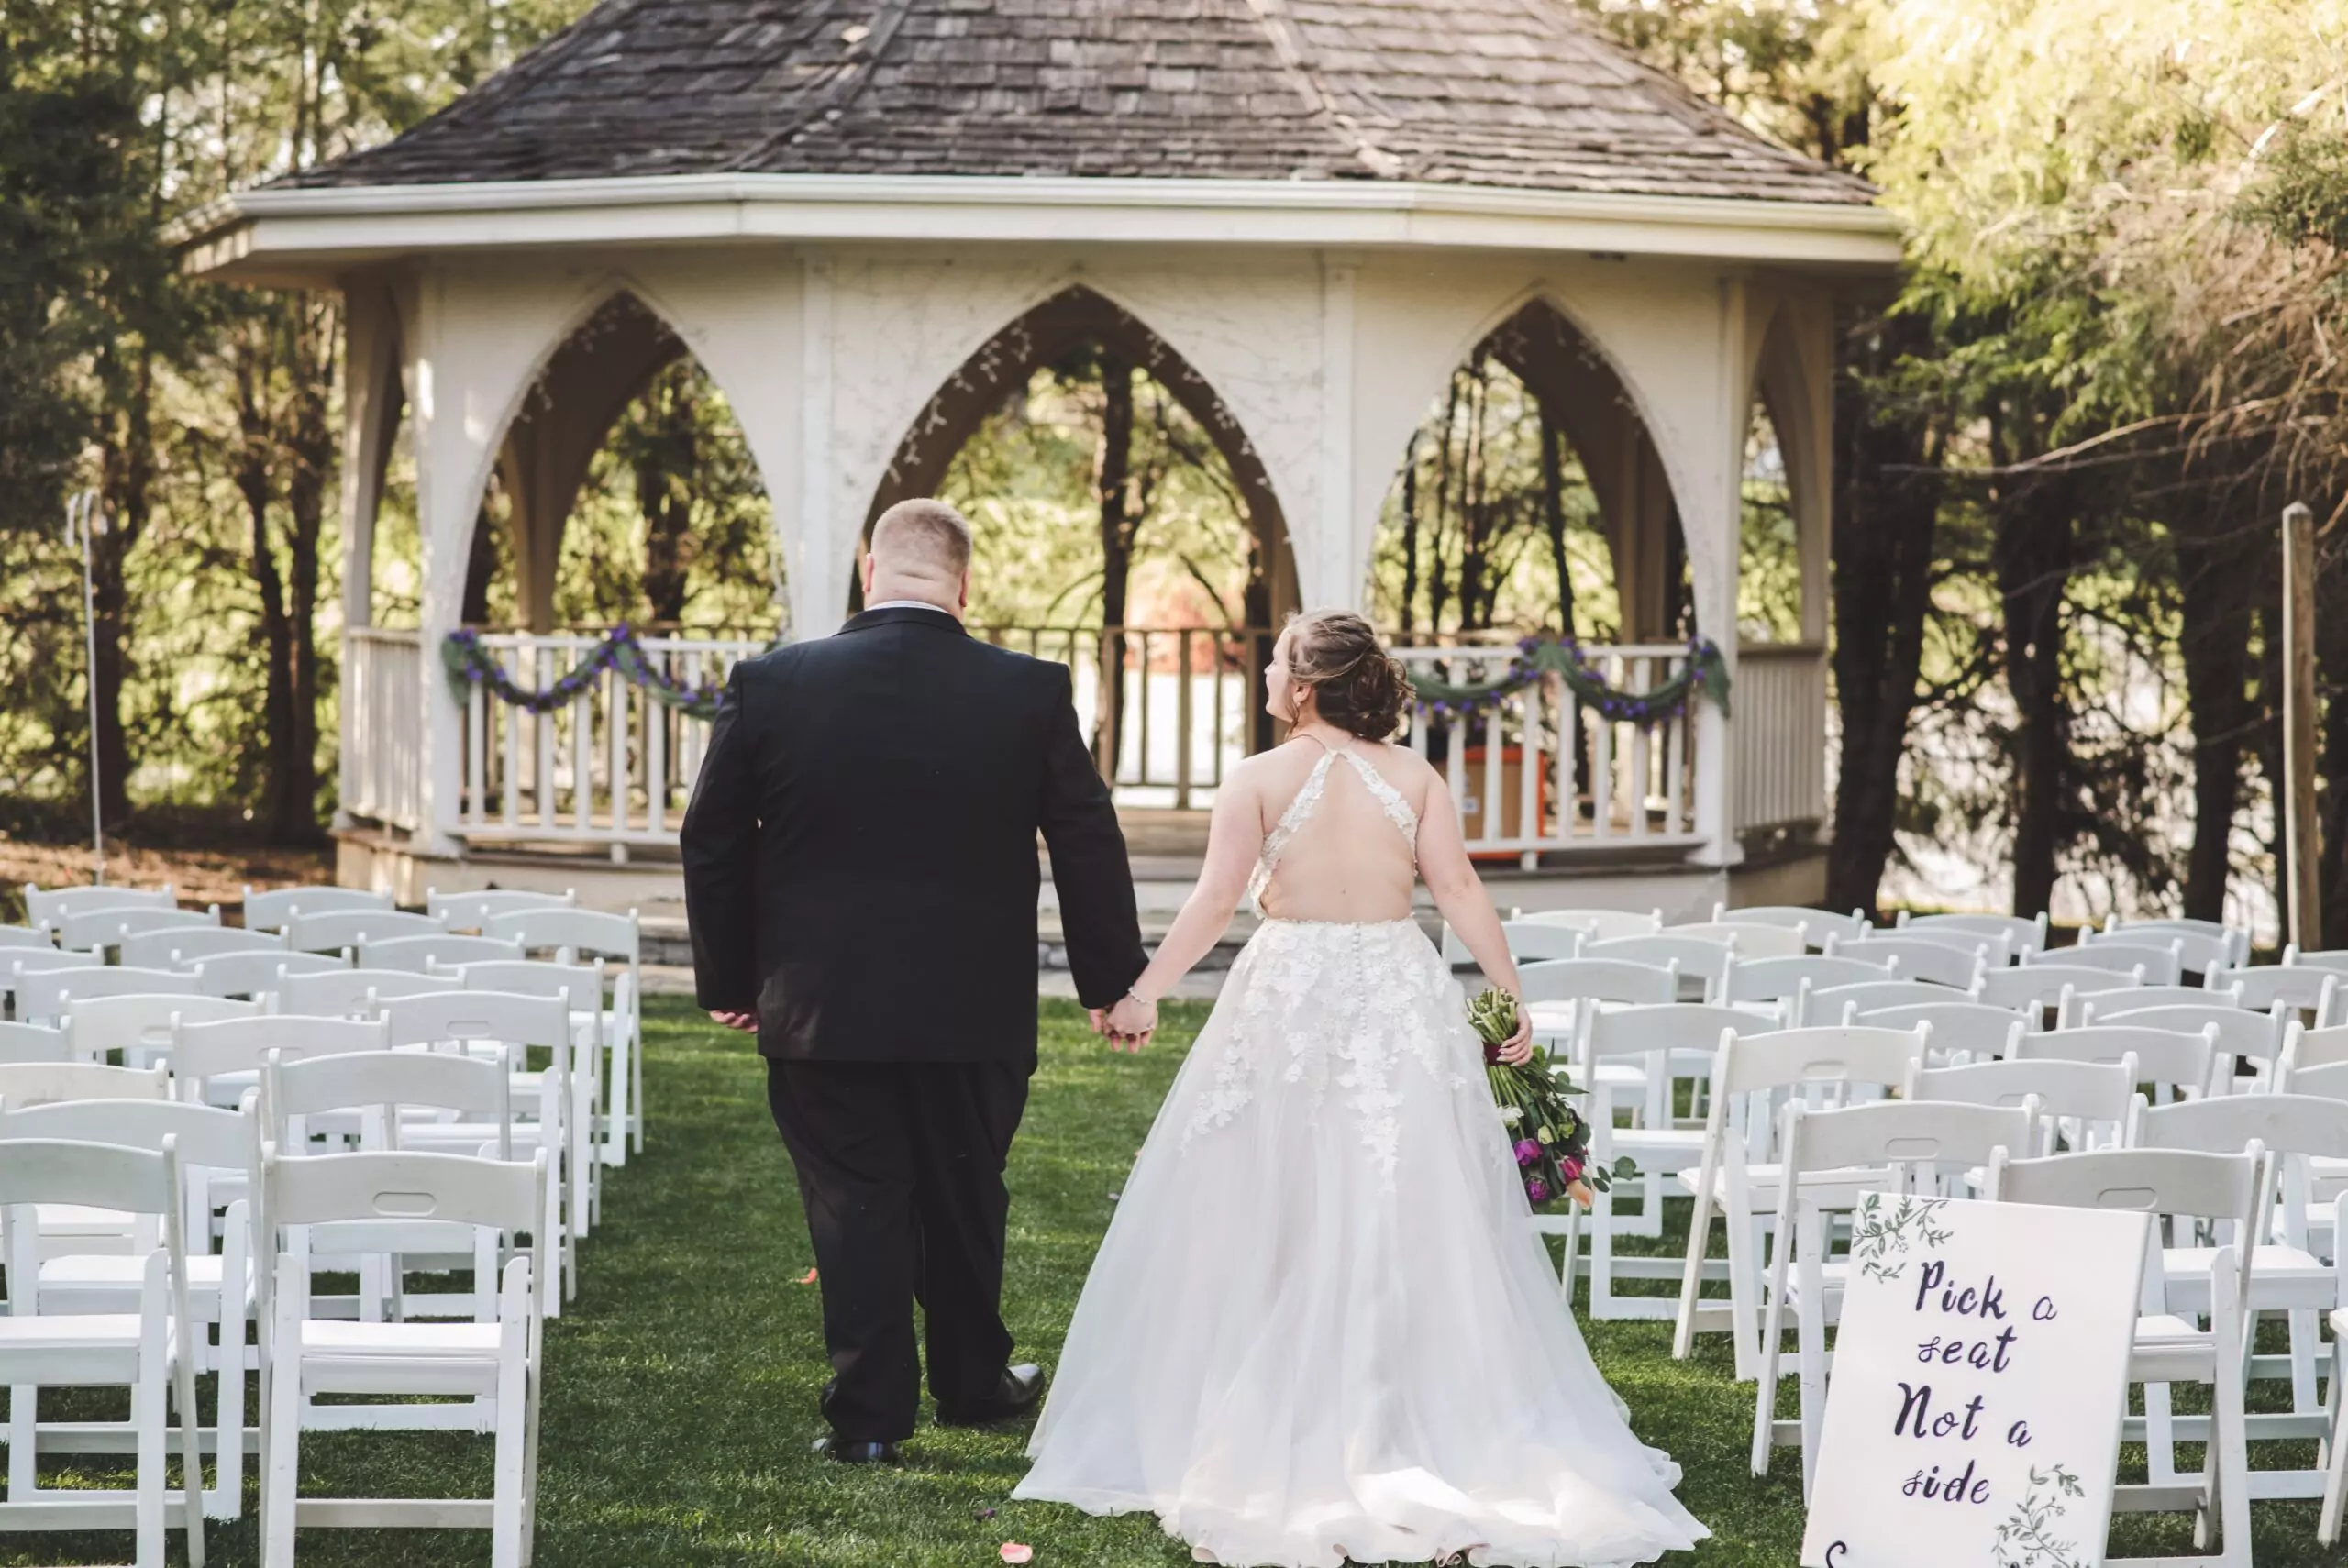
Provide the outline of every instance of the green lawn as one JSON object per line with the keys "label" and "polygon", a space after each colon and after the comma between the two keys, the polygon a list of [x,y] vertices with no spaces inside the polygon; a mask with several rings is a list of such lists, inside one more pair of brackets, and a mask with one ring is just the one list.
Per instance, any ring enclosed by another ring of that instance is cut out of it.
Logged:
{"label": "green lawn", "polygon": [[[801,1564],[828,1568],[982,1568],[1006,1540],[1033,1544],[1037,1563],[1107,1568],[1186,1564],[1189,1555],[1146,1518],[1097,1520],[1067,1508],[1007,1500],[1023,1469],[1024,1429],[982,1433],[923,1427],[902,1471],[839,1467],[812,1454],[823,1363],[816,1286],[798,1283],[812,1263],[792,1180],[765,1110],[762,1067],[743,1040],[711,1028],[680,999],[658,999],[647,1007],[652,1142],[643,1158],[614,1176],[603,1225],[582,1256],[581,1297],[550,1331],[537,1562],[547,1568],[680,1568],[688,1564]],[[1051,1365],[1112,1200],[1204,1008],[1173,1007],[1162,1043],[1140,1059],[1111,1055],[1091,1039],[1072,1005],[1047,1003],[1041,1069],[1013,1162],[1007,1314],[1023,1353]],[[1669,1450],[1688,1471],[1682,1496],[1716,1536],[1688,1561],[1711,1568],[1789,1568],[1802,1525],[1794,1454],[1784,1453],[1770,1482],[1755,1482],[1745,1469],[1752,1393],[1728,1377],[1724,1345],[1676,1364],[1662,1324],[1605,1324],[1591,1332],[1593,1350],[1647,1440]],[[331,1435],[305,1441],[305,1493],[401,1495],[485,1487],[487,1441],[432,1436]],[[485,1564],[487,1535],[306,1531],[300,1545],[305,1564]],[[2337,1559],[2314,1544],[2314,1505],[2257,1504],[2255,1553],[2263,1568],[2307,1568]],[[0,1564],[121,1562],[128,1539],[115,1536],[0,1538]],[[2127,1551],[2188,1550],[2184,1521],[2125,1520],[2113,1544]],[[211,1534],[215,1562],[253,1564],[256,1535],[251,1521]]]}

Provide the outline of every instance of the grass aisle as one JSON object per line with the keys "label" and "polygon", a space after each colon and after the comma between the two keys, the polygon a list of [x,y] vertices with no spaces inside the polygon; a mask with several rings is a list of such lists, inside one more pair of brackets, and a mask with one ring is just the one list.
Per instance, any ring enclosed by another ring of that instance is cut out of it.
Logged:
{"label": "grass aisle", "polygon": [[[921,1427],[902,1471],[841,1467],[812,1454],[823,1364],[817,1286],[800,1284],[812,1261],[793,1180],[765,1110],[762,1066],[745,1041],[713,1028],[681,998],[647,1004],[652,1142],[644,1156],[614,1176],[601,1227],[582,1255],[581,1297],[551,1329],[537,1551],[540,1568],[657,1568],[748,1563],[814,1568],[987,1568],[1006,1540],[1031,1543],[1043,1568],[1171,1568],[1190,1558],[1149,1517],[1096,1520],[1068,1508],[1007,1501],[1024,1468],[1024,1427],[988,1432]],[[1138,1060],[1100,1047],[1071,1004],[1047,1002],[1039,1073],[1014,1155],[1006,1312],[1022,1354],[1053,1366],[1083,1277],[1123,1179],[1205,1008],[1170,1005],[1161,1043]],[[1681,1496],[1716,1537],[1685,1562],[1706,1568],[1790,1568],[1802,1518],[1793,1453],[1763,1483],[1745,1470],[1752,1393],[1728,1377],[1724,1345],[1677,1364],[1663,1324],[1603,1324],[1591,1332],[1592,1348],[1646,1440],[1670,1451],[1688,1472]],[[487,1486],[486,1440],[336,1435],[306,1440],[305,1494],[426,1495]],[[384,1568],[487,1562],[487,1535],[314,1530],[301,1536],[302,1563]],[[2262,1568],[2310,1568],[2326,1559],[2315,1545],[2313,1505],[2259,1505],[2255,1545]],[[121,1562],[127,1538],[0,1537],[0,1564]],[[253,1564],[256,1535],[250,1520],[212,1534],[215,1563]],[[2182,1526],[2123,1525],[2124,1550],[2179,1549]]]}

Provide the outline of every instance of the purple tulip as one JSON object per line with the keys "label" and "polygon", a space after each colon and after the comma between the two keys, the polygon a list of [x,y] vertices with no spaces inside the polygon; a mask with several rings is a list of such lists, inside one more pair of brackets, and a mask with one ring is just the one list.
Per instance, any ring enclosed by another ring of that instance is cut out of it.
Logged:
{"label": "purple tulip", "polygon": [[1516,1142],[1513,1151],[1516,1161],[1520,1167],[1532,1165],[1541,1158],[1543,1151],[1540,1143],[1534,1140],[1526,1139]]}
{"label": "purple tulip", "polygon": [[1530,1202],[1536,1204],[1544,1203],[1548,1199],[1549,1194],[1545,1182],[1537,1176],[1527,1179],[1524,1184],[1526,1195]]}

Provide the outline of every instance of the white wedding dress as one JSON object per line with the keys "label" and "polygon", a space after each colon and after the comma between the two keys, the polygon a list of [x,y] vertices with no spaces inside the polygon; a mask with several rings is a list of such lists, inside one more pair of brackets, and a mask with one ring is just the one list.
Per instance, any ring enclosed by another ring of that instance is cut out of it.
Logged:
{"label": "white wedding dress", "polygon": [[[1709,1533],[1672,1496],[1678,1468],[1631,1433],[1622,1406],[1591,1362],[1538,1239],[1457,983],[1413,921],[1267,919],[1234,966],[1214,1014],[1184,1063],[1134,1168],[1080,1301],[1016,1498],[1058,1500],[1097,1514],[1150,1510],[1203,1562],[1236,1565],[1440,1561],[1545,1567],[1647,1563]],[[1415,871],[1416,815],[1371,761],[1350,747],[1324,754],[1264,843],[1251,893],[1257,910],[1359,902],[1364,883],[1407,895]]]}

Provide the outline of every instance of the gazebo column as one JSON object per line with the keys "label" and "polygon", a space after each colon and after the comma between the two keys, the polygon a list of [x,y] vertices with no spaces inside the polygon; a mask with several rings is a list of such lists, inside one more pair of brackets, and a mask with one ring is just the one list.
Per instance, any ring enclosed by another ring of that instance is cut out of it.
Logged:
{"label": "gazebo column", "polygon": [[[341,473],[343,667],[347,689],[354,664],[351,633],[372,624],[372,565],[374,533],[387,469],[404,401],[397,313],[390,291],[379,278],[353,278],[345,281],[345,383]],[[358,749],[347,744],[339,748],[340,784],[335,826],[347,829],[352,823],[347,803],[361,796],[355,771],[360,760]]]}
{"label": "gazebo column", "polygon": [[845,620],[864,520],[858,501],[844,493],[834,455],[841,434],[835,425],[835,266],[828,256],[810,253],[803,260],[801,281],[799,381],[800,415],[798,525],[783,532],[792,635],[803,638],[826,635]]}
{"label": "gazebo column", "polygon": [[1374,498],[1357,509],[1353,480],[1356,408],[1356,295],[1358,267],[1349,259],[1327,256],[1322,269],[1319,461],[1315,480],[1317,502],[1310,513],[1313,525],[1310,547],[1296,550],[1304,609],[1366,610],[1368,564],[1375,543],[1378,507]]}
{"label": "gazebo column", "polygon": [[[1737,659],[1737,606],[1742,518],[1742,478],[1752,398],[1752,296],[1747,280],[1733,273],[1720,280],[1718,299],[1718,346],[1711,359],[1713,387],[1708,406],[1690,410],[1690,451],[1679,507],[1698,632],[1714,642],[1730,675],[1733,705]],[[1698,700],[1693,703],[1696,756],[1692,826],[1703,842],[1689,858],[1696,864],[1723,867],[1739,863],[1744,856],[1734,820],[1736,752],[1731,717],[1712,702]]]}

